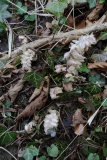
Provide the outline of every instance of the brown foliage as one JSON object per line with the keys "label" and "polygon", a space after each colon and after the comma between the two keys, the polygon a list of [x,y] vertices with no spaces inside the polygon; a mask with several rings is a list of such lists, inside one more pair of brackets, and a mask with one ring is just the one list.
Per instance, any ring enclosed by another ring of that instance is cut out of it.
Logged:
{"label": "brown foliage", "polygon": [[28,105],[26,107],[22,112],[22,113],[19,114],[16,118],[17,122],[18,121],[23,118],[33,115],[35,113],[44,106],[46,102],[48,97],[49,87],[49,77],[44,78],[46,79],[46,80],[43,85],[43,87],[40,93],[36,99],[35,99]]}
{"label": "brown foliage", "polygon": [[93,63],[88,63],[88,68],[91,69],[98,69],[102,71],[107,71],[107,62],[97,62]]}

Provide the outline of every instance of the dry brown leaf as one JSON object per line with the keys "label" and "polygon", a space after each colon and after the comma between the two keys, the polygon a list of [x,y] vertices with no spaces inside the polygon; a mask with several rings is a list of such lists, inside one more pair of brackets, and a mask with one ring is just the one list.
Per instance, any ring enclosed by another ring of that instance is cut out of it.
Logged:
{"label": "dry brown leaf", "polygon": [[7,69],[5,68],[9,69],[7,68],[12,69],[17,69],[17,67],[8,63],[7,63],[4,68]]}
{"label": "dry brown leaf", "polygon": [[19,92],[23,87],[24,85],[24,81],[23,80],[19,80],[17,84],[13,87],[11,86],[8,92],[8,94],[11,99],[11,103],[13,103],[17,96]]}
{"label": "dry brown leaf", "polygon": [[88,27],[94,24],[93,23],[93,22],[87,19],[86,20],[86,27]]}
{"label": "dry brown leaf", "polygon": [[84,124],[79,124],[75,126],[74,129],[76,135],[82,135],[84,133],[85,129]]}
{"label": "dry brown leaf", "polygon": [[67,25],[71,27],[73,27],[74,21],[74,19],[71,14],[67,17],[66,24]]}
{"label": "dry brown leaf", "polygon": [[99,17],[99,15],[101,11],[103,8],[103,3],[99,4],[96,5],[96,6],[92,11],[87,17],[87,19],[91,20],[89,21],[94,21],[98,19]]}
{"label": "dry brown leaf", "polygon": [[35,97],[37,97],[40,93],[44,84],[44,81],[43,81],[40,86],[38,90],[38,88],[35,89],[29,100],[30,103]]}
{"label": "dry brown leaf", "polygon": [[63,83],[63,86],[64,90],[68,92],[73,91],[72,82],[67,82],[69,83]]}
{"label": "dry brown leaf", "polygon": [[49,86],[49,77],[48,76],[44,78],[47,80],[45,81],[43,87],[39,96],[33,101],[28,105],[26,107],[16,118],[17,122],[18,121],[23,118],[33,115],[35,113],[44,106],[48,98]]}
{"label": "dry brown leaf", "polygon": [[103,99],[106,99],[107,97],[107,85],[106,85],[102,95]]}
{"label": "dry brown leaf", "polygon": [[88,66],[86,66],[90,69],[98,69],[102,71],[107,71],[107,62],[96,62],[94,63],[88,63]]}
{"label": "dry brown leaf", "polygon": [[73,116],[72,123],[73,128],[74,127],[78,125],[78,124],[82,124],[87,122],[83,119],[83,117],[81,109],[77,109]]}

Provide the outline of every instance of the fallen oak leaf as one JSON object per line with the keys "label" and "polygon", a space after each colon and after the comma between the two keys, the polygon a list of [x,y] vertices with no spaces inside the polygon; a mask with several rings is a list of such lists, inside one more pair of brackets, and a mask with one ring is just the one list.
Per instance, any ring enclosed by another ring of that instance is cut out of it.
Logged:
{"label": "fallen oak leaf", "polygon": [[107,85],[106,85],[104,90],[102,94],[103,99],[106,99],[107,97]]}
{"label": "fallen oak leaf", "polygon": [[11,103],[13,103],[17,96],[19,92],[23,87],[24,86],[24,82],[21,78],[21,80],[19,80],[17,84],[13,87],[11,86],[8,92],[8,95],[11,99]]}
{"label": "fallen oak leaf", "polygon": [[77,135],[82,135],[84,132],[86,128],[85,128],[84,124],[79,124],[77,125],[76,125],[74,129],[76,131],[74,133]]}
{"label": "fallen oak leaf", "polygon": [[88,63],[88,64],[87,68],[92,69],[98,69],[102,71],[106,71],[107,69],[107,62],[97,62],[93,63]]}
{"label": "fallen oak leaf", "polygon": [[29,100],[30,103],[35,97],[37,97],[39,95],[43,87],[44,83],[44,81],[42,81],[40,87],[35,89]]}
{"label": "fallen oak leaf", "polygon": [[83,119],[82,110],[78,108],[74,114],[72,120],[72,125],[74,128],[74,130],[76,135],[80,135],[84,133],[85,128],[84,123],[85,123],[87,122]]}
{"label": "fallen oak leaf", "polygon": [[83,117],[81,109],[78,108],[75,112],[72,119],[72,126],[74,127],[78,125],[78,124],[82,124],[87,122],[83,119]]}
{"label": "fallen oak leaf", "polygon": [[49,86],[49,77],[48,76],[44,78],[47,80],[45,81],[43,87],[39,96],[33,101],[28,105],[26,107],[16,118],[17,122],[18,121],[23,118],[33,115],[35,113],[44,106],[48,98]]}

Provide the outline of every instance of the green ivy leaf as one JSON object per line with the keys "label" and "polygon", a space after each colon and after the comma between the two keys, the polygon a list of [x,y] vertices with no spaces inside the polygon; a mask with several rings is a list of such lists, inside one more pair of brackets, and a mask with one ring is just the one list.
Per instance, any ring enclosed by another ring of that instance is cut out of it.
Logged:
{"label": "green ivy leaf", "polygon": [[46,160],[47,159],[46,156],[42,156],[37,159],[39,160]]}
{"label": "green ivy leaf", "polygon": [[12,131],[7,131],[4,135],[0,137],[0,145],[6,145],[11,142],[12,142],[16,139],[17,133]]}
{"label": "green ivy leaf", "polygon": [[95,153],[90,153],[88,157],[88,160],[100,160],[99,155]]}
{"label": "green ivy leaf", "polygon": [[[18,7],[20,7],[20,8],[17,8],[17,12],[18,14],[23,15],[24,13],[26,13],[27,10],[27,7],[26,6],[22,6],[22,2],[18,2],[16,4]],[[21,9],[20,8],[21,8]],[[23,9],[23,10],[22,10]]]}
{"label": "green ivy leaf", "polygon": [[99,3],[104,3],[106,1],[104,0],[99,0]]}
{"label": "green ivy leaf", "polygon": [[39,149],[37,149],[37,148],[33,146],[29,146],[28,149],[27,147],[23,156],[24,159],[27,160],[33,160],[34,155],[35,156],[38,156],[39,154]]}
{"label": "green ivy leaf", "polygon": [[6,64],[8,60],[7,58],[5,59],[1,59],[0,62],[0,69],[2,69]]}
{"label": "green ivy leaf", "polygon": [[5,107],[5,108],[9,108],[11,104],[9,100],[7,98],[3,103]]}
{"label": "green ivy leaf", "polygon": [[35,15],[26,15],[24,16],[25,20],[30,21],[34,21],[35,19]]}
{"label": "green ivy leaf", "polygon": [[8,5],[4,4],[0,5],[0,22],[2,22],[3,23],[6,18],[9,18],[13,16],[11,15],[10,12],[7,11]]}
{"label": "green ivy leaf", "polygon": [[58,20],[62,15],[63,15],[65,7],[66,9],[67,7],[68,3],[67,5],[67,0],[60,0],[58,1],[48,2],[46,6],[46,11],[54,14]]}
{"label": "green ivy leaf", "polygon": [[0,22],[0,32],[4,31],[6,28],[5,24]]}
{"label": "green ivy leaf", "polygon": [[94,8],[96,5],[96,0],[87,0],[88,4],[89,2],[89,7],[92,8]]}
{"label": "green ivy leaf", "polygon": [[60,20],[60,24],[65,24],[66,20],[66,17],[62,17]]}
{"label": "green ivy leaf", "polygon": [[89,81],[96,84],[101,87],[103,87],[105,84],[105,79],[100,76],[100,74],[93,74],[89,77]]}
{"label": "green ivy leaf", "polygon": [[85,63],[83,63],[81,67],[81,68],[78,69],[78,70],[81,74],[82,72],[89,73],[90,71],[91,70],[87,68]]}
{"label": "green ivy leaf", "polygon": [[42,81],[45,81],[45,78],[41,75],[43,74],[32,72],[28,72],[24,75],[23,80],[28,81],[37,88],[39,88]]}
{"label": "green ivy leaf", "polygon": [[47,151],[49,155],[49,156],[53,157],[57,157],[58,155],[58,151],[59,153],[57,146],[53,144],[52,143],[51,147],[47,147]]}
{"label": "green ivy leaf", "polygon": [[56,61],[57,64],[58,60],[57,60],[55,55],[50,53],[47,57],[48,64],[50,68],[50,69],[54,70],[54,65]]}
{"label": "green ivy leaf", "polygon": [[104,147],[102,148],[104,156],[107,157],[107,147]]}
{"label": "green ivy leaf", "polygon": [[7,127],[5,125],[1,124],[0,125],[0,134],[4,133],[7,129]]}

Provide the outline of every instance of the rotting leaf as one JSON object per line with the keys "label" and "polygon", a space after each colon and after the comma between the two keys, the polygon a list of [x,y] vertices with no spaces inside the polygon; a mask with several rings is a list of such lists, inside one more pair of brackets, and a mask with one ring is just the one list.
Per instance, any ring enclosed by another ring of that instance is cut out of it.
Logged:
{"label": "rotting leaf", "polygon": [[84,133],[85,129],[85,128],[84,124],[79,124],[75,126],[74,129],[75,132],[73,132],[77,135],[82,135]]}
{"label": "rotting leaf", "polygon": [[8,94],[11,99],[11,103],[13,103],[17,96],[19,92],[23,87],[24,85],[24,81],[23,80],[19,80],[17,84],[13,87],[11,86],[8,92]]}
{"label": "rotting leaf", "polygon": [[78,124],[82,124],[87,122],[83,119],[83,117],[81,109],[78,108],[75,112],[72,119],[72,126],[74,127],[78,125]]}
{"label": "rotting leaf", "polygon": [[45,79],[42,74],[33,72],[28,72],[24,75],[23,80],[28,81],[37,88],[39,88],[42,81],[46,80]]}
{"label": "rotting leaf", "polygon": [[26,107],[16,118],[17,122],[18,121],[23,118],[33,115],[35,113],[44,106],[46,102],[48,97],[49,87],[49,77],[48,76],[46,77],[45,78],[46,81],[45,81],[42,89],[40,95],[39,94],[37,98],[36,98],[28,105]]}
{"label": "rotting leaf", "polygon": [[43,83],[42,81],[40,87],[35,89],[29,100],[30,103],[35,97],[37,97],[40,93],[44,84],[44,80]]}
{"label": "rotting leaf", "polygon": [[91,69],[97,69],[102,71],[106,71],[107,69],[107,62],[96,62],[94,63],[88,63],[88,68]]}

